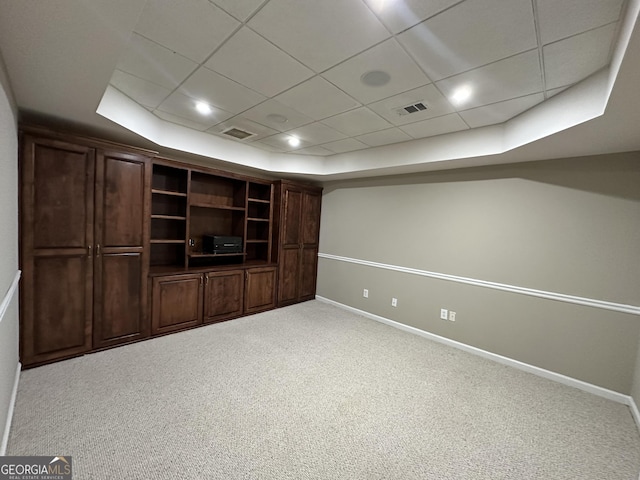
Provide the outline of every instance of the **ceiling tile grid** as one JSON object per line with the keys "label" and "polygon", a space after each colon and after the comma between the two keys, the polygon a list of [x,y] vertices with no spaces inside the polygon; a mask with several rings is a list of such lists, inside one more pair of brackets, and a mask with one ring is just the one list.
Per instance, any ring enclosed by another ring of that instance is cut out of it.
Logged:
{"label": "ceiling tile grid", "polygon": [[[115,69],[110,84],[164,120],[227,138],[223,132],[233,127],[250,133],[246,139],[232,139],[271,151],[329,155],[505,122],[608,65],[626,0],[379,0],[184,0],[148,0],[126,50]],[[208,103],[212,112],[205,118],[193,108],[198,101]],[[460,87],[466,87],[471,95],[467,100],[458,98]],[[287,141],[294,135],[301,143],[293,148]]]}

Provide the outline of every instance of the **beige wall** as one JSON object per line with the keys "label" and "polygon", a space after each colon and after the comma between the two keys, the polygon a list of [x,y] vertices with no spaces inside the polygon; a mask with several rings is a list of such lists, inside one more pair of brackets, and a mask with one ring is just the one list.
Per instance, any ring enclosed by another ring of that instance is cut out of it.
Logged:
{"label": "beige wall", "polygon": [[[18,234],[17,183],[18,179],[17,166],[17,145],[16,112],[1,58],[0,56],[0,253],[0,303],[4,300],[18,269]],[[0,448],[5,430],[5,425],[18,362],[18,296],[16,291],[0,324]]]}
{"label": "beige wall", "polygon": [[[612,302],[640,306],[640,152],[383,178],[327,183],[323,199],[320,247],[322,253]],[[322,258],[319,263],[317,295],[486,350],[626,394],[632,391],[640,331],[640,316],[588,307]],[[456,323],[439,320],[440,307],[457,311]],[[369,288],[370,299],[362,298],[362,289]],[[392,296],[398,298],[398,308],[390,307]]]}

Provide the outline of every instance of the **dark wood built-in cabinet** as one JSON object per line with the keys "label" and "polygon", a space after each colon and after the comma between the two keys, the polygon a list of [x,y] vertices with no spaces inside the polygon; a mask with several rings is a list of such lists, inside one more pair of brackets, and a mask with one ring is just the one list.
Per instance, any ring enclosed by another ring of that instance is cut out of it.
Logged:
{"label": "dark wood built-in cabinet", "polygon": [[[158,335],[222,321],[308,299],[315,295],[321,189],[286,181],[275,182],[182,163],[161,157],[154,152],[84,137],[61,134],[45,128],[24,126],[21,130],[20,185],[21,265],[23,272],[21,291],[21,360],[25,368]],[[242,246],[233,252],[215,253],[203,248],[204,236],[238,237]]]}
{"label": "dark wood built-in cabinet", "polygon": [[146,219],[148,215],[147,184],[150,179],[149,158],[139,154],[89,146],[55,139],[24,135],[22,143],[21,180],[21,260],[23,279],[21,291],[22,360],[25,366],[142,338],[148,335],[146,290],[148,259]]}
{"label": "dark wood built-in cabinet", "polygon": [[278,307],[311,299],[315,297],[320,217],[321,195],[322,189],[315,187],[302,185],[287,181],[279,181],[276,192],[279,203],[278,261],[279,267]]}

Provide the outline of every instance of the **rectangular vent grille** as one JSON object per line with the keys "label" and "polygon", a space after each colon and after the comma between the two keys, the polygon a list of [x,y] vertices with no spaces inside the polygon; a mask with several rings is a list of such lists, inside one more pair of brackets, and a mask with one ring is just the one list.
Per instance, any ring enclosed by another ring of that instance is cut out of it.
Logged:
{"label": "rectangular vent grille", "polygon": [[256,134],[252,133],[233,127],[230,128],[222,132],[225,136],[226,135],[242,140],[250,137]]}
{"label": "rectangular vent grille", "polygon": [[418,102],[400,108],[396,111],[400,115],[406,115],[423,111],[428,109],[427,105],[426,105],[422,102]]}

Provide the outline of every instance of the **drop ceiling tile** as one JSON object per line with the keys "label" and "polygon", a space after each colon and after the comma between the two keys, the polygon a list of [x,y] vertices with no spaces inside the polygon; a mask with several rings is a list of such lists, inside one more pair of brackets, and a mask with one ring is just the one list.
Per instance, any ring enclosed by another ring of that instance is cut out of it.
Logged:
{"label": "drop ceiling tile", "polygon": [[213,0],[213,2],[240,21],[244,21],[266,0]]}
{"label": "drop ceiling tile", "polygon": [[315,71],[321,72],[344,60],[389,37],[389,33],[366,5],[360,1],[330,0],[270,0],[249,22],[250,27]]}
{"label": "drop ceiling tile", "polygon": [[198,66],[191,60],[141,36],[134,33],[131,38],[130,43],[125,53],[118,63],[117,68],[125,72],[173,90],[177,86]]}
{"label": "drop ceiling tile", "polygon": [[182,93],[195,99],[205,101],[210,104],[232,113],[239,113],[267,99],[264,96],[212,71],[205,67],[201,67],[189,77],[179,89]]}
{"label": "drop ceiling tile", "polygon": [[436,81],[510,56],[537,47],[537,41],[531,0],[467,0],[399,35],[398,39],[408,50],[432,80]]}
{"label": "drop ceiling tile", "polygon": [[341,113],[359,106],[361,104],[321,77],[317,76],[275,97],[275,99],[281,103],[297,110],[315,120],[320,120],[333,115]]}
{"label": "drop ceiling tile", "polygon": [[405,0],[397,2],[390,2],[383,0],[364,0],[390,31],[396,34],[429,18],[461,1],[462,0],[432,0],[428,1],[420,0]]}
{"label": "drop ceiling tile", "polygon": [[358,136],[356,139],[372,147],[402,142],[405,141],[412,140],[412,137],[398,128],[394,127],[392,128]]}
{"label": "drop ceiling tile", "polygon": [[252,145],[263,150],[265,150],[276,153],[285,153],[288,151],[283,148],[279,147],[276,147],[267,143],[264,143],[260,141],[258,141],[252,144]]}
{"label": "drop ceiling tile", "polygon": [[624,0],[536,0],[538,8],[539,28],[542,41],[544,45],[618,20]]}
{"label": "drop ceiling tile", "polygon": [[569,86],[564,86],[566,87],[553,88],[555,89],[548,90],[546,91],[547,97],[548,98],[550,98],[556,95],[569,88]]}
{"label": "drop ceiling tile", "polygon": [[300,139],[311,145],[321,144],[330,142],[345,138],[345,135],[321,123],[317,122],[312,124],[311,124],[287,131],[287,133]]}
{"label": "drop ceiling tile", "polygon": [[184,118],[194,122],[206,125],[209,128],[232,117],[233,114],[211,105],[212,112],[208,115],[201,115],[195,108],[196,101],[189,97],[178,92],[174,92],[165,100],[159,105],[158,110]]}
{"label": "drop ceiling tile", "polygon": [[355,136],[389,128],[392,126],[391,124],[366,107],[362,107],[326,119],[321,122],[332,128],[349,136]]}
{"label": "drop ceiling tile", "polygon": [[[430,84],[383,100],[369,105],[369,108],[393,124],[398,126],[439,116],[454,112],[454,108],[432,83]],[[408,114],[404,111],[403,107],[415,104],[419,102],[425,104],[428,109]]]}
{"label": "drop ceiling tile", "polygon": [[[312,119],[272,99],[271,99],[248,110],[242,114],[243,117],[253,121],[272,128],[281,132],[287,131],[313,122]],[[284,118],[286,121],[279,121],[281,120],[278,116]]]}
{"label": "drop ceiling tile", "polygon": [[580,81],[604,67],[609,63],[611,45],[616,31],[616,24],[611,24],[551,44],[543,47],[543,52],[545,68],[546,84],[548,89],[564,86]]}
{"label": "drop ceiling tile", "polygon": [[[364,104],[370,103],[431,82],[418,66],[407,54],[394,39],[390,39],[352,58],[324,73],[323,76],[350,95]],[[390,75],[390,80],[386,85],[378,86],[367,86],[361,80],[362,75],[374,70],[382,70]]]}
{"label": "drop ceiling tile", "polygon": [[289,145],[288,141],[291,135],[283,133],[280,133],[273,136],[267,137],[263,139],[258,142],[254,142],[257,144],[260,143],[272,146],[284,152],[292,152],[313,146],[309,143],[301,140],[299,145],[295,147]]}
{"label": "drop ceiling tile", "polygon": [[327,149],[320,146],[313,146],[311,147],[304,148],[296,151],[297,154],[313,155],[320,156],[329,156],[335,153]]}
{"label": "drop ceiling tile", "polygon": [[111,77],[110,84],[138,103],[146,107],[156,108],[171,92],[171,90],[148,81],[118,70],[116,70]]}
{"label": "drop ceiling tile", "polygon": [[278,131],[244,118],[240,114],[227,120],[209,129],[208,132],[213,133],[222,134],[222,132],[231,128],[235,128],[255,134],[244,141],[251,142],[279,133]]}
{"label": "drop ceiling tile", "polygon": [[210,123],[206,123],[193,121],[180,116],[176,115],[166,112],[156,110],[152,113],[158,117],[169,122],[173,123],[199,131],[203,131],[210,127]]}
{"label": "drop ceiling tile", "polygon": [[370,146],[353,138],[346,139],[328,143],[323,145],[326,149],[329,149],[331,154],[335,154],[342,153],[364,149],[368,148]]}
{"label": "drop ceiling tile", "polygon": [[271,97],[311,77],[313,72],[290,56],[267,41],[248,28],[244,27],[240,30],[215,53],[206,63],[207,67],[250,88],[267,96]]}
{"label": "drop ceiling tile", "polygon": [[538,93],[489,105],[475,108],[460,112],[460,115],[469,126],[473,128],[502,123],[531,108],[544,100],[544,94]]}
{"label": "drop ceiling tile", "polygon": [[459,75],[437,82],[437,86],[447,98],[451,97],[456,89],[462,86],[469,86],[473,93],[471,98],[462,106],[458,107],[459,110],[472,108],[540,92],[542,91],[542,77],[539,60],[538,50],[536,49]]}
{"label": "drop ceiling tile", "polygon": [[467,125],[457,113],[453,113],[445,116],[422,121],[406,125],[399,127],[405,132],[415,139],[445,134],[468,129]]}
{"label": "drop ceiling tile", "polygon": [[240,24],[237,20],[212,3],[207,0],[184,0],[180,1],[154,0],[148,0],[136,26],[135,31],[148,38],[199,63],[203,62]]}

